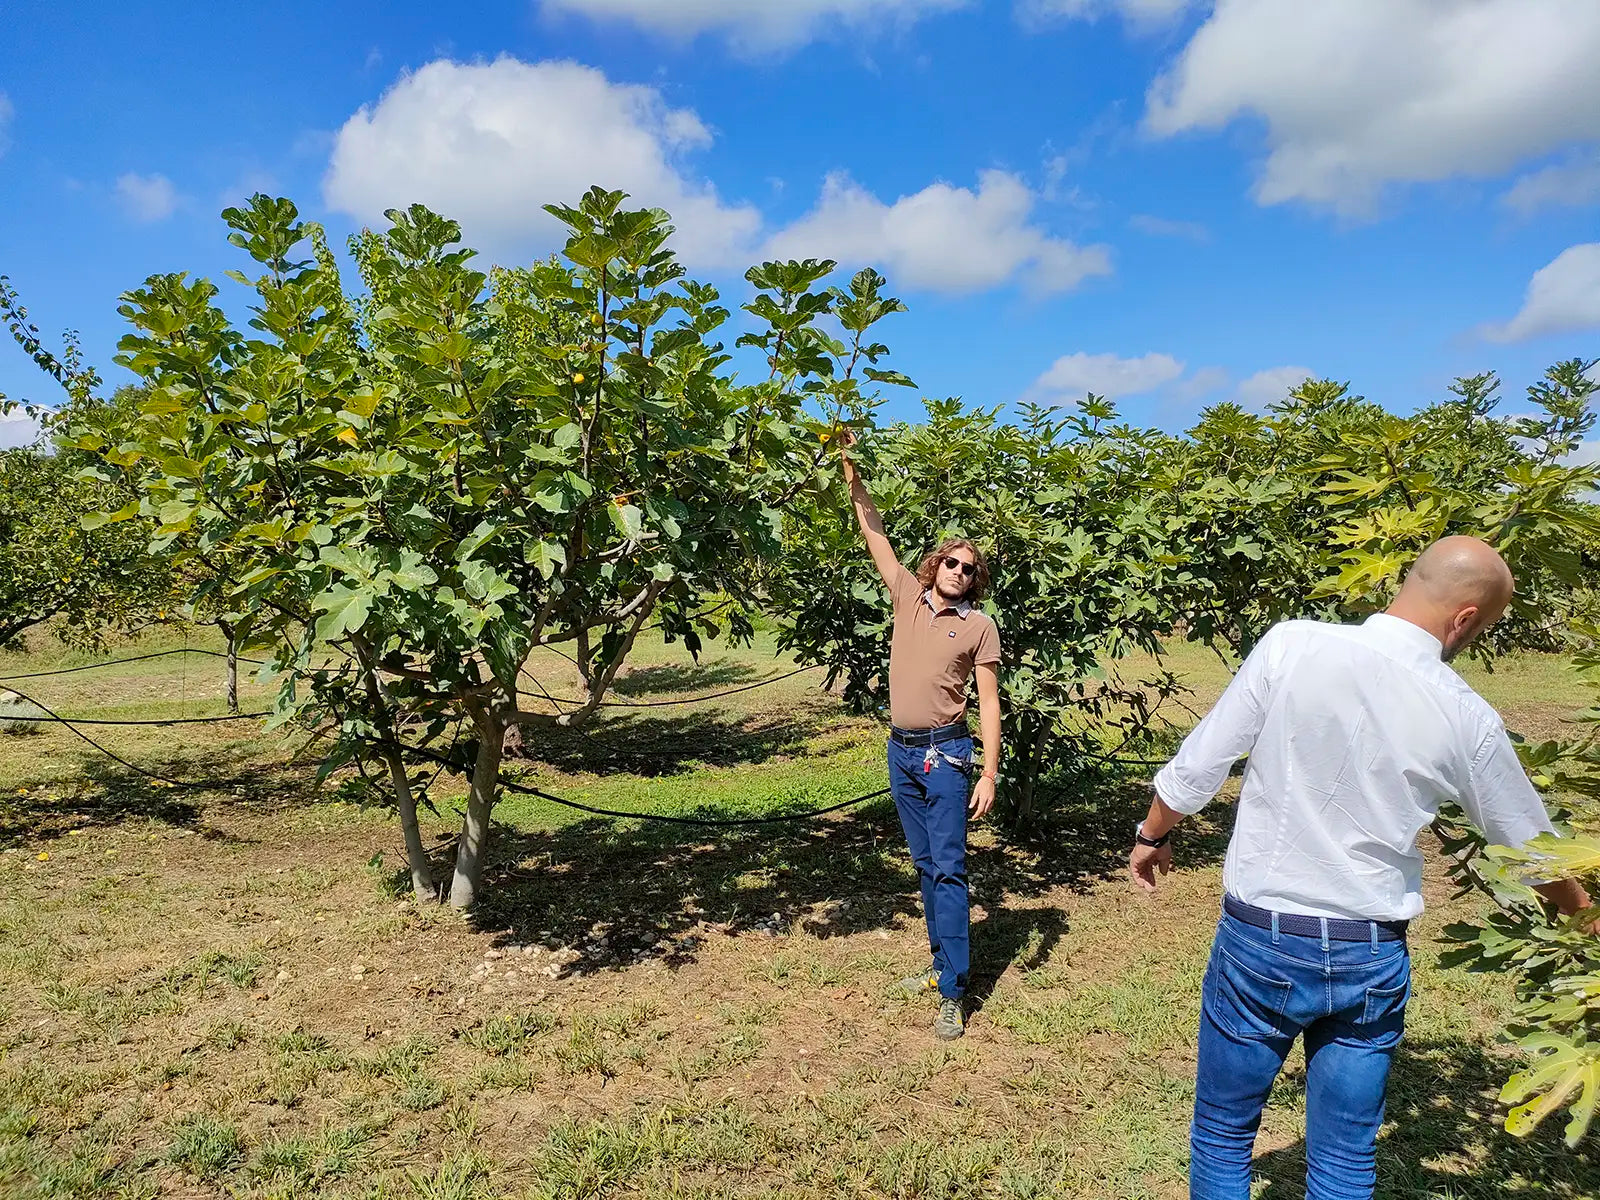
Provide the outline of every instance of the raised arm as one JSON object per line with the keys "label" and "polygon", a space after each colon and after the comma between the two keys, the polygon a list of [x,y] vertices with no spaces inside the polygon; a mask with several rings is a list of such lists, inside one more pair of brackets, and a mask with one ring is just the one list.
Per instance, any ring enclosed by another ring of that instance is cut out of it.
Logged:
{"label": "raised arm", "polygon": [[892,591],[902,566],[886,534],[880,513],[870,497],[857,469],[847,452],[856,441],[851,431],[840,428],[839,447],[843,474],[848,487],[856,520],[877,569],[886,587]]}

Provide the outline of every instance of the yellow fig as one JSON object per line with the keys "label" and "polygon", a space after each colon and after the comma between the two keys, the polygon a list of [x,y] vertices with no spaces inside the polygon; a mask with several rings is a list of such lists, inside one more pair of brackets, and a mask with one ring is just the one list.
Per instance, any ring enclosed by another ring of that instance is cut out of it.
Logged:
{"label": "yellow fig", "polygon": [[585,377],[581,372],[572,374],[572,382],[576,385],[581,385],[584,381]]}

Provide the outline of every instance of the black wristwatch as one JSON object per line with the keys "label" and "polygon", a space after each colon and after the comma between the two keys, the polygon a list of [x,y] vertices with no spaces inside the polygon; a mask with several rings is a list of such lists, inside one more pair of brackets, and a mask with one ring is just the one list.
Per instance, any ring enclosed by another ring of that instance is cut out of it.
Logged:
{"label": "black wristwatch", "polygon": [[1158,838],[1149,838],[1142,832],[1142,821],[1136,824],[1135,836],[1137,844],[1152,848],[1159,848],[1165,845],[1171,840],[1172,828]]}

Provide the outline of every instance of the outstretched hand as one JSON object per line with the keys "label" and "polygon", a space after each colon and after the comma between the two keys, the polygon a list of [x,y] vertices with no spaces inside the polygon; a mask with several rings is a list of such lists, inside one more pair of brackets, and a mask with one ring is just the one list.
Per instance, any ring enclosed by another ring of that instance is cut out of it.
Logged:
{"label": "outstretched hand", "polygon": [[1156,872],[1166,876],[1171,870],[1173,854],[1171,842],[1158,847],[1150,847],[1140,844],[1134,846],[1129,859],[1130,876],[1136,886],[1146,894],[1156,893]]}

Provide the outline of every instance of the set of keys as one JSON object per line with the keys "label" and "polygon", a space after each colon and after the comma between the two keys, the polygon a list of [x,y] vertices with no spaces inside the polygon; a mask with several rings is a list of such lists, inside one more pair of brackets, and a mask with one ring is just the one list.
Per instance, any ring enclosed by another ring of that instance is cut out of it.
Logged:
{"label": "set of keys", "polygon": [[963,771],[967,770],[970,764],[954,757],[943,753],[937,746],[930,745],[925,752],[923,766],[924,774],[929,774],[939,758],[943,758],[952,765]]}

